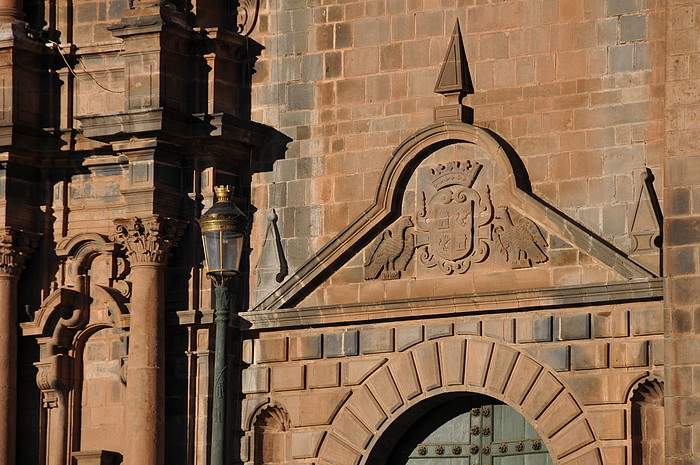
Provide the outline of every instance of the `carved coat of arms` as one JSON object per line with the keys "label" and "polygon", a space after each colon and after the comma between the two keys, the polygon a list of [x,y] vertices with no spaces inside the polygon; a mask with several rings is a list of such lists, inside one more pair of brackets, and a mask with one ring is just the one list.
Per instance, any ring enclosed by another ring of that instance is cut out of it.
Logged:
{"label": "carved coat of arms", "polygon": [[454,161],[443,165],[439,165],[430,170],[429,186],[420,193],[420,204],[416,219],[416,228],[419,240],[416,245],[419,251],[418,256],[421,262],[428,267],[438,266],[444,274],[465,273],[473,262],[481,262],[489,255],[490,225],[494,216],[493,206],[490,197],[490,190],[487,185],[483,195],[472,187],[482,167],[479,163]]}

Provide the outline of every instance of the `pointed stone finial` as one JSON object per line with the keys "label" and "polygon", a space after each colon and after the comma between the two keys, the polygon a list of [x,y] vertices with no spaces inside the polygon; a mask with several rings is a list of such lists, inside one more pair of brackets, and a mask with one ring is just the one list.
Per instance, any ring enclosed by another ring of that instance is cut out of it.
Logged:
{"label": "pointed stone finial", "polygon": [[646,168],[640,173],[641,181],[641,187],[637,199],[637,203],[631,218],[629,235],[632,240],[630,256],[657,276],[661,276],[661,248],[663,219],[659,202],[653,184],[654,176],[650,169]]}
{"label": "pointed stone finial", "polygon": [[473,109],[462,104],[463,99],[468,93],[473,95],[474,91],[459,24],[457,19],[453,32],[436,84],[434,91],[444,95],[450,103],[435,109],[435,121],[459,121],[473,123]]}

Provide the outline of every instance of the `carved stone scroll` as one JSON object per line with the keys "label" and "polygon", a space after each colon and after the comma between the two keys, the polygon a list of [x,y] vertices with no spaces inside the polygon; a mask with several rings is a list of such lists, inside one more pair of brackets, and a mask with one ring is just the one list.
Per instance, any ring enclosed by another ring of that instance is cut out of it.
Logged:
{"label": "carved stone scroll", "polygon": [[245,36],[250,35],[256,26],[260,7],[260,0],[238,0],[237,17],[237,21],[238,33]]}
{"label": "carved stone scroll", "polygon": [[131,263],[166,263],[171,249],[184,234],[187,222],[155,216],[143,219],[137,217],[126,219],[115,220],[116,232],[112,237],[113,241],[119,243],[126,251],[127,256]]}

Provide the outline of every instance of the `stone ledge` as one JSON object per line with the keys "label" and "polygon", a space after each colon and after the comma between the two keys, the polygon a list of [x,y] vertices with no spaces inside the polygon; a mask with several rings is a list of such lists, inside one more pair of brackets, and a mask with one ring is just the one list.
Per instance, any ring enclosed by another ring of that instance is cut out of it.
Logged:
{"label": "stone ledge", "polygon": [[241,328],[254,330],[288,328],[310,325],[322,325],[326,324],[374,322],[420,316],[425,317],[434,317],[489,312],[507,313],[513,311],[519,312],[549,308],[575,306],[588,306],[635,301],[663,300],[663,280],[658,277],[646,280],[635,280],[629,282],[536,289],[523,291],[499,292],[416,299],[405,299],[366,304],[362,303],[250,312],[239,314]]}

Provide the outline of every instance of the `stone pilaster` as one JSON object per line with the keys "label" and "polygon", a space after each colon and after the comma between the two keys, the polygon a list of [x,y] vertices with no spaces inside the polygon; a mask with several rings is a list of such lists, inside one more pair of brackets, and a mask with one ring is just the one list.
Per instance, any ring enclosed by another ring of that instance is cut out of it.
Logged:
{"label": "stone pilaster", "polygon": [[677,20],[693,10],[698,11],[698,1],[680,1],[669,3],[667,11],[666,52],[666,132],[663,246],[665,285],[664,297],[666,330],[665,351],[665,421],[666,463],[672,465],[699,463],[700,457],[700,379],[697,375],[700,371],[700,265],[700,187],[698,183],[700,176],[700,119],[696,110],[700,101],[700,78],[693,64],[700,60],[700,44],[697,39],[700,22],[698,15],[686,21]]}
{"label": "stone pilaster", "polygon": [[184,233],[185,222],[154,216],[146,219],[136,218],[115,221],[117,231],[113,239],[124,248],[132,268],[130,279],[133,283],[131,302],[131,315],[127,385],[127,430],[125,462],[131,465],[162,465],[164,461],[164,349],[165,270],[169,252]]}
{"label": "stone pilaster", "polygon": [[0,463],[5,464],[15,463],[15,446],[17,383],[17,310],[16,306],[17,292],[17,281],[27,259],[36,245],[38,235],[6,228],[0,232]]}

